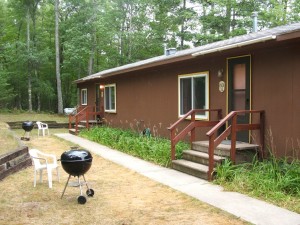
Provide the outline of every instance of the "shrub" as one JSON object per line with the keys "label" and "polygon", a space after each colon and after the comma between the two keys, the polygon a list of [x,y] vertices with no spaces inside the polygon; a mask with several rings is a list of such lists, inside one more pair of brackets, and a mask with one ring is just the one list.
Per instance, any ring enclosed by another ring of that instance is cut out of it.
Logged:
{"label": "shrub", "polygon": [[[142,135],[138,133],[131,130],[125,130],[117,128],[113,128],[105,126],[100,127],[96,127],[89,130],[85,130],[80,132],[80,136],[96,142],[102,144],[129,154],[157,164],[166,167],[170,166],[171,160],[170,151],[171,147],[170,140],[163,138],[154,137]],[[189,149],[188,144],[183,142],[179,142],[176,146],[176,154],[178,158],[181,158],[183,149]]]}
{"label": "shrub", "polygon": [[299,200],[300,194],[300,162],[296,160],[290,162],[286,159],[276,159],[273,155],[270,159],[262,161],[253,161],[253,163],[236,165],[232,165],[229,160],[225,160],[225,164],[219,165],[216,169],[216,179],[214,182],[223,186],[228,190],[235,191],[263,199],[270,202],[297,212],[300,213],[300,204]]}

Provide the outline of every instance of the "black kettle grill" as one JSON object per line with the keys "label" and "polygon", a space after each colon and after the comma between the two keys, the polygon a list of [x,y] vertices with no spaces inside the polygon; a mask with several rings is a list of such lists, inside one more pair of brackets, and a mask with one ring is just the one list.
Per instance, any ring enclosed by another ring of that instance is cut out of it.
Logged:
{"label": "black kettle grill", "polygon": [[21,136],[21,140],[24,140],[29,141],[30,139],[30,133],[34,126],[34,123],[31,121],[26,121],[22,123],[22,128],[25,132],[23,136],[22,138]]}
{"label": "black kettle grill", "polygon": [[[63,168],[69,175],[68,179],[63,191],[61,198],[62,198],[65,192],[67,186],[69,182],[71,176],[79,177],[78,178],[78,182],[80,189],[80,195],[77,199],[78,203],[81,204],[85,204],[87,200],[86,201],[86,197],[83,194],[82,188],[82,184],[85,184],[87,187],[86,195],[89,197],[93,197],[94,193],[94,190],[89,188],[84,176],[84,175],[90,168],[92,164],[92,160],[93,158],[90,152],[86,150],[82,149],[73,149],[63,152],[60,160]],[[80,176],[82,176],[84,180],[84,182],[80,182]]]}

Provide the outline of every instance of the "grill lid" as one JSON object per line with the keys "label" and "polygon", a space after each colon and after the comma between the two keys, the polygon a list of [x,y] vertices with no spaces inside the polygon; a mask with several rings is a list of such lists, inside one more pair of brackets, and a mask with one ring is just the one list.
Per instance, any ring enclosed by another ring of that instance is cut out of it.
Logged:
{"label": "grill lid", "polygon": [[31,131],[33,129],[34,125],[32,121],[26,121],[22,123],[22,128],[26,131]]}
{"label": "grill lid", "polygon": [[69,150],[64,152],[61,156],[61,162],[82,162],[80,161],[87,162],[91,162],[92,160],[92,156],[90,152],[86,150],[82,149],[78,149],[74,150]]}

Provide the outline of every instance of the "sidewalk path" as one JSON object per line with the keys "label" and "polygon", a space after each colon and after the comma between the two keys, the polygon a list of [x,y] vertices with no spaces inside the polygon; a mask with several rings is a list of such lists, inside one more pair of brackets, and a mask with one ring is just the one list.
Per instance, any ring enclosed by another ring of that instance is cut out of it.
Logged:
{"label": "sidewalk path", "polygon": [[82,147],[106,159],[116,163],[139,173],[149,178],[195,198],[201,201],[223,210],[253,224],[262,225],[300,225],[300,214],[295,213],[262,201],[234,192],[229,192],[223,191],[222,187],[210,183],[204,180],[170,169],[158,166],[107,147],[85,139],[68,133],[63,133],[61,134],[55,134],[60,138],[64,139]]}

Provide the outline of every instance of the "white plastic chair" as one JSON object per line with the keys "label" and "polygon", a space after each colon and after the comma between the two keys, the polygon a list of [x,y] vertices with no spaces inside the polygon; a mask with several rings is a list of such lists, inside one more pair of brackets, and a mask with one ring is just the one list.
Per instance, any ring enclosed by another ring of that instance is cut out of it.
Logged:
{"label": "white plastic chair", "polygon": [[38,127],[38,137],[40,133],[40,131],[41,131],[43,135],[44,137],[45,135],[45,130],[47,130],[49,136],[49,133],[48,124],[40,122],[41,121],[37,121],[36,123]]}
{"label": "white plastic chair", "polygon": [[34,187],[36,187],[36,180],[38,170],[40,173],[40,181],[42,184],[42,174],[43,170],[46,170],[47,172],[48,178],[49,188],[52,188],[52,170],[56,168],[58,183],[60,180],[58,167],[60,166],[57,163],[56,156],[52,154],[47,154],[40,151],[36,149],[30,149],[29,152],[30,155],[34,166]]}

